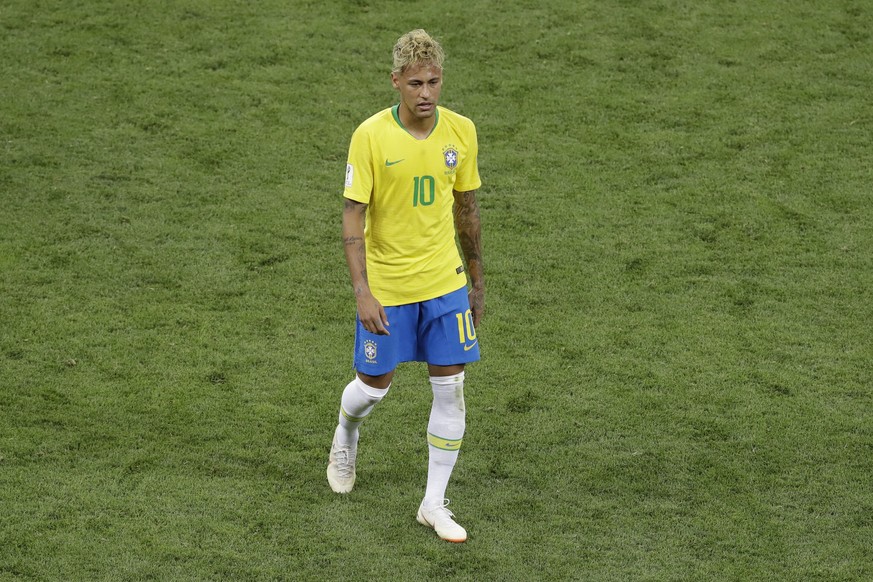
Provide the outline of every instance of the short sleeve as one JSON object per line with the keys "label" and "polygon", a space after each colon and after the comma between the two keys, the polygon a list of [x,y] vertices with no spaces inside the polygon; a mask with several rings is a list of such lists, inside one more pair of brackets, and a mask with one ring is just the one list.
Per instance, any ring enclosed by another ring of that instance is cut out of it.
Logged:
{"label": "short sleeve", "polygon": [[467,150],[465,158],[459,166],[454,187],[455,191],[462,192],[476,190],[481,186],[481,180],[478,169],[478,145],[476,129],[472,122],[468,122],[468,127],[465,132],[467,134],[466,141]]}
{"label": "short sleeve", "polygon": [[368,204],[373,190],[374,176],[371,145],[368,133],[359,127],[352,135],[347,162],[343,197],[363,203]]}

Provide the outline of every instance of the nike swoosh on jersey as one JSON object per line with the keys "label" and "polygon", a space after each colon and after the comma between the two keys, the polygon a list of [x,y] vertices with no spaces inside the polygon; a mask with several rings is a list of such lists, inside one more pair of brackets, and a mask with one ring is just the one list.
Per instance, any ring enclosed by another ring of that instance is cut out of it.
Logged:
{"label": "nike swoosh on jersey", "polygon": [[469,346],[465,344],[464,347],[464,351],[468,351],[477,345],[478,341],[478,339],[471,344]]}
{"label": "nike swoosh on jersey", "polygon": [[406,159],[402,159],[394,161],[390,161],[386,159],[385,164],[386,167],[389,167],[400,163]]}

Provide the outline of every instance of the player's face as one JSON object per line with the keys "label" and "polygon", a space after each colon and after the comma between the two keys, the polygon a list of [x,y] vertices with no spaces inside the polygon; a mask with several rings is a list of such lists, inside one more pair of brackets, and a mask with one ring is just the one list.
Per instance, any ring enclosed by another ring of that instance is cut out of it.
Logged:
{"label": "player's face", "polygon": [[401,119],[405,121],[422,122],[434,116],[439,99],[442,85],[442,69],[433,65],[414,65],[408,67],[399,74],[392,73],[392,84],[399,91],[401,100]]}

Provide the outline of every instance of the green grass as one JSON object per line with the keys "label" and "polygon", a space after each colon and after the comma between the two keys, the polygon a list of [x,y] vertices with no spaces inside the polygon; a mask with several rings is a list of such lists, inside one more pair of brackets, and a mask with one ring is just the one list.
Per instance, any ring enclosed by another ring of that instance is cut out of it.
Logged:
{"label": "green grass", "polygon": [[[853,581],[873,579],[873,331],[873,209],[871,205],[873,8],[861,1],[439,2],[75,2],[11,0],[0,6],[0,570],[0,580],[328,579]],[[323,473],[342,388],[350,377],[354,306],[339,239],[341,185],[348,140],[357,123],[395,99],[388,80],[390,47],[398,35],[421,25],[442,39],[449,53],[443,103],[477,121],[489,310],[480,331],[484,360],[468,369],[466,442],[448,493],[471,540],[462,546],[443,544],[413,519],[424,488],[429,390],[422,366],[403,365],[390,395],[363,427],[358,486],[347,498],[330,493]]]}

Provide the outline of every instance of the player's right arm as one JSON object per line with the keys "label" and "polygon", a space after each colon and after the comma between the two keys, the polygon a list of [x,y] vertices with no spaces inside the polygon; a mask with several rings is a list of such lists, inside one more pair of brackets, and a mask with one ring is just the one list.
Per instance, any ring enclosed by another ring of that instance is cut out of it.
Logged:
{"label": "player's right arm", "polygon": [[364,236],[365,220],[367,205],[363,203],[346,198],[344,204],[342,227],[344,250],[356,300],[358,316],[363,326],[367,331],[381,335],[389,335],[387,328],[389,324],[384,308],[373,295],[370,289],[367,276],[366,257],[366,250]]}

